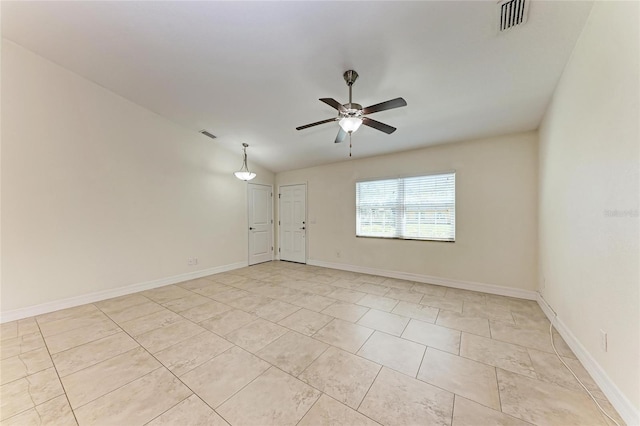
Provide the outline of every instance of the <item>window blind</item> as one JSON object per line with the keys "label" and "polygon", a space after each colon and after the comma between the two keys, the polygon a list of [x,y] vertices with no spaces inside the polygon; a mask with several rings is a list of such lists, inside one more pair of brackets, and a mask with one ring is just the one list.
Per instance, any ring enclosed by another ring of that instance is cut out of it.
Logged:
{"label": "window blind", "polygon": [[445,241],[455,241],[455,172],[431,175],[356,182],[356,236]]}

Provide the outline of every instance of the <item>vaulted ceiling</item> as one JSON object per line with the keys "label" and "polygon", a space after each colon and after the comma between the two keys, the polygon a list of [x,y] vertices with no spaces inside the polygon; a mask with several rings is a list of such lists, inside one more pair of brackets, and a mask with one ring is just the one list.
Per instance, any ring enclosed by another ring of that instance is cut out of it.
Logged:
{"label": "vaulted ceiling", "polygon": [[536,129],[592,7],[592,2],[532,1],[527,24],[499,34],[496,1],[358,2],[21,2],[2,1],[2,36],[100,85],[195,132],[204,128],[219,137],[211,142],[241,153],[241,142],[248,142],[250,159],[276,172],[349,159],[349,143],[333,144],[339,124],[332,123],[296,132],[295,127],[337,115],[335,110],[317,100],[328,96],[346,104],[349,92],[341,74],[353,68],[361,75],[353,88],[354,101],[365,106],[402,96],[409,106],[377,113],[371,117],[398,128],[391,136],[364,126],[353,135],[353,156],[358,158],[462,140]]}

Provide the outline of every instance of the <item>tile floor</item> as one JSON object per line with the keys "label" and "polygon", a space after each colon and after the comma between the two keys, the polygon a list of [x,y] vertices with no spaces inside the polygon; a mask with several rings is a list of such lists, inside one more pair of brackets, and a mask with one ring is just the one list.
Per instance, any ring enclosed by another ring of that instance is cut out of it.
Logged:
{"label": "tile floor", "polygon": [[[556,357],[549,341],[547,320],[535,302],[380,277],[283,262],[271,262],[1,325],[1,397],[0,420],[1,425],[87,425],[91,424],[114,425],[329,425],[608,425],[607,421]],[[555,345],[609,412],[622,421],[558,334]]]}

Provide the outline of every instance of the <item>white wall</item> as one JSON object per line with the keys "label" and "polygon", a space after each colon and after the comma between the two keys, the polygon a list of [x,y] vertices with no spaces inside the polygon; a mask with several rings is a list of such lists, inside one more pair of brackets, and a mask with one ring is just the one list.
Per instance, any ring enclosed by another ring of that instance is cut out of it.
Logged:
{"label": "white wall", "polygon": [[[537,283],[537,133],[531,132],[487,139],[438,146],[419,150],[387,155],[280,173],[276,177],[277,185],[308,183],[308,256],[310,260],[409,273],[535,291]],[[456,243],[355,238],[355,182],[360,179],[456,170]],[[354,135],[354,145],[366,143],[366,132]],[[339,259],[336,254],[338,250],[342,253]]]}
{"label": "white wall", "polygon": [[[640,409],[640,362],[639,339],[640,335],[639,288],[639,167],[639,75],[638,2],[597,2],[561,79],[540,130],[540,199],[539,203],[540,231],[540,286],[542,294],[577,339],[636,409]],[[609,350],[605,353],[600,347],[600,329],[608,333]]]}
{"label": "white wall", "polygon": [[[239,141],[237,152],[229,152],[217,146],[215,141],[177,125],[4,39],[2,49],[2,253],[2,312],[215,267],[247,261],[247,237],[246,184],[234,178],[232,172],[240,168],[242,152]],[[274,174],[251,163],[258,175],[255,182],[273,184]],[[187,257],[198,257],[198,266],[187,266]]]}

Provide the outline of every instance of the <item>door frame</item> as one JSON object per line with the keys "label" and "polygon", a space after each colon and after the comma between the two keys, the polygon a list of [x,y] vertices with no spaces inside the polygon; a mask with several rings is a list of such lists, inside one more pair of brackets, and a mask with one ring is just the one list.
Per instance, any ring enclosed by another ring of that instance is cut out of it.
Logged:
{"label": "door frame", "polygon": [[247,232],[247,265],[251,266],[250,262],[251,256],[251,246],[250,248],[251,239],[249,236],[249,227],[251,226],[250,219],[250,207],[249,203],[250,197],[251,185],[268,187],[270,190],[271,198],[270,196],[271,204],[270,208],[271,214],[271,258],[270,262],[274,260],[275,253],[274,226],[274,193],[272,184],[264,184],[247,182],[246,198],[247,218],[246,230]]}
{"label": "door frame", "polygon": [[276,259],[280,261],[280,246],[281,242],[280,233],[281,232],[280,225],[280,219],[281,215],[280,206],[280,196],[282,187],[304,185],[305,201],[305,257],[303,264],[307,264],[309,257],[309,235],[308,206],[308,185],[307,181],[299,183],[291,183],[278,185],[278,201],[277,206],[278,228],[278,251],[276,254]]}

